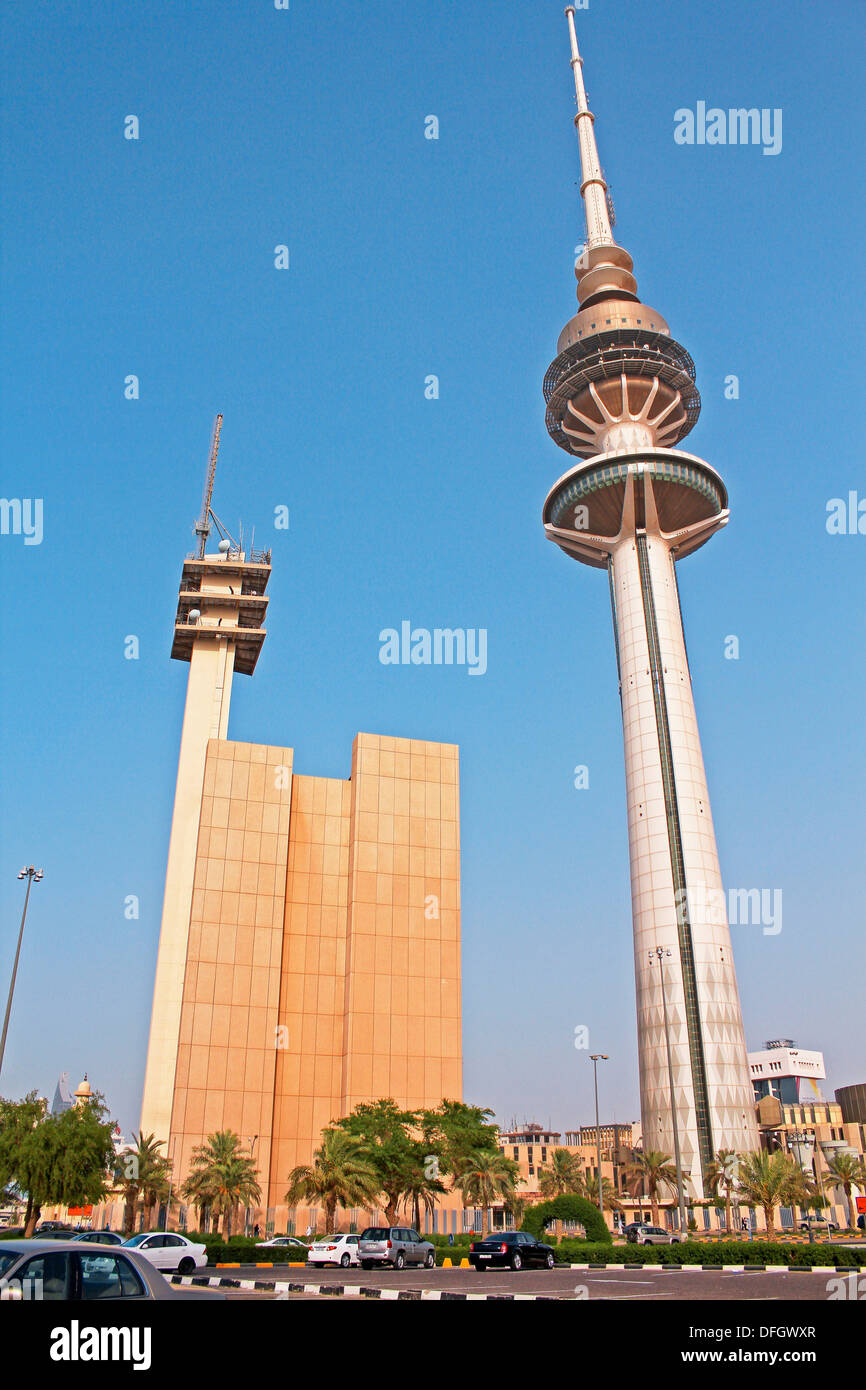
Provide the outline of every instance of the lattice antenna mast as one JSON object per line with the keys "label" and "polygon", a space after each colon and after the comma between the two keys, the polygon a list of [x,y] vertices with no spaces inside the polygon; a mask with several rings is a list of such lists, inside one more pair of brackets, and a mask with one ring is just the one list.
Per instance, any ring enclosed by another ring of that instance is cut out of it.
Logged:
{"label": "lattice antenna mast", "polygon": [[207,539],[210,533],[211,522],[216,520],[211,510],[211,505],[223,418],[222,414],[217,414],[214,424],[206,479],[200,518],[195,527],[195,532],[199,539],[197,558],[204,559]]}

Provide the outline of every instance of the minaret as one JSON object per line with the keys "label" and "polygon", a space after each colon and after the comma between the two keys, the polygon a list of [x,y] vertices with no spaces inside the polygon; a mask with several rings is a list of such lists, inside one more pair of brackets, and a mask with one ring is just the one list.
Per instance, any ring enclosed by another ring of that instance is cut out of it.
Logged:
{"label": "minaret", "polygon": [[679,603],[675,563],[702,545],[729,520],[726,488],[715,468],[675,447],[693,427],[701,410],[692,358],[672,337],[663,316],[639,300],[631,256],[613,239],[609,197],[596,146],[593,115],[588,106],[572,8],[565,9],[570,33],[587,237],[575,267],[579,310],[559,335],[558,354],[544,378],[547,429],[559,447],[579,459],[550,491],[542,511],[546,535],[569,556],[609,573],[624,734],[636,980],[643,1147],[674,1155],[674,1143],[662,987],[667,993],[675,1103],[683,1168],[694,1196],[703,1197],[705,1169],[722,1147],[742,1152],[759,1148],[738,992]]}
{"label": "minaret", "polygon": [[[140,1129],[167,1142],[170,1128],[205,761],[208,740],[227,738],[233,673],[253,674],[266,634],[263,625],[268,601],[264,593],[270,574],[270,551],[246,554],[227,532],[211,509],[211,504],[222,417],[216,416],[201,515],[196,527],[198,550],[183,563],[171,657],[190,663],[172,819]],[[206,553],[206,544],[213,524],[221,536],[217,553]]]}

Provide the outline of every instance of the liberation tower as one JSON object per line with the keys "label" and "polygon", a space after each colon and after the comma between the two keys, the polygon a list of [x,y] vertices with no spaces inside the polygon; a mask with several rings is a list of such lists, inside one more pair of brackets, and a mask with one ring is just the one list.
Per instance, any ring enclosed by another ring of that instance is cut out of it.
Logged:
{"label": "liberation tower", "polygon": [[596,147],[593,115],[588,107],[572,7],[565,9],[570,32],[587,240],[575,266],[579,311],[560,333],[557,354],[544,379],[547,429],[558,446],[581,459],[555,483],[542,510],[546,535],[571,557],[609,573],[624,733],[637,1004],[643,1147],[673,1154],[675,1144],[664,1020],[665,992],[670,1033],[673,1086],[682,1163],[696,1197],[703,1196],[705,1171],[719,1149],[756,1150],[759,1146],[736,977],[681,617],[675,562],[703,545],[729,518],[726,489],[717,471],[704,461],[675,447],[693,429],[701,408],[692,358],[672,337],[665,318],[639,300],[632,258],[612,237],[610,198]]}

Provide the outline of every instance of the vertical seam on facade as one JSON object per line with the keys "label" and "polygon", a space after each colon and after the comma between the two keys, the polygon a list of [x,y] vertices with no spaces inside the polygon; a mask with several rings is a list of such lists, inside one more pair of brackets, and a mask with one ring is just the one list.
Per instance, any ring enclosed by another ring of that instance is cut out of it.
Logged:
{"label": "vertical seam on facade", "polygon": [[619,694],[622,710],[622,677],[620,653],[617,608],[616,604],[613,556],[609,553],[607,561],[607,566],[609,581],[610,598],[613,623]]}

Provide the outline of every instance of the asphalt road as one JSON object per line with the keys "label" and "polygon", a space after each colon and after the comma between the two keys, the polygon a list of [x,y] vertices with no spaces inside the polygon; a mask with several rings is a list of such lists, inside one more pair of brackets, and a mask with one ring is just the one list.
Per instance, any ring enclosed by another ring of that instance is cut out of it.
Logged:
{"label": "asphalt road", "polygon": [[[677,1271],[660,1268],[637,1270],[626,1268],[588,1271],[564,1269],[513,1272],[509,1270],[481,1272],[458,1269],[365,1271],[357,1268],[344,1269],[274,1267],[272,1272],[253,1265],[234,1269],[214,1270],[213,1274],[232,1279],[271,1280],[296,1284],[346,1286],[396,1290],[442,1290],[471,1295],[545,1295],[556,1299],[626,1301],[646,1300],[665,1301],[743,1301],[772,1300],[793,1301],[828,1300],[828,1282],[839,1277],[831,1270],[813,1273],[698,1271]],[[271,1291],[237,1290],[225,1290],[231,1299],[275,1299],[278,1295]],[[291,1293],[289,1299],[317,1298],[321,1301],[359,1303],[364,1297]]]}

